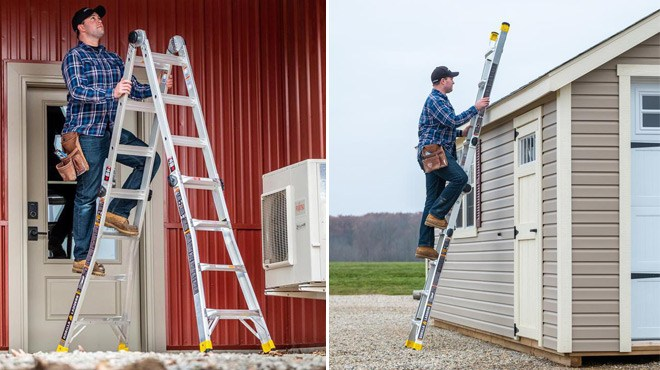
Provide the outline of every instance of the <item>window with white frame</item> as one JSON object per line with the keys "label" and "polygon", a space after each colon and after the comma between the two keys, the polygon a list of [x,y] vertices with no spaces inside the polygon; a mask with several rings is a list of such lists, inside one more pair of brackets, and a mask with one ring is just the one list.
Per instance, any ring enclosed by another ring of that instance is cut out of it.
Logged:
{"label": "window with white frame", "polygon": [[640,121],[642,130],[648,129],[652,130],[656,130],[660,129],[660,93],[649,93],[641,92],[639,101],[640,105],[639,110],[641,117]]}
{"label": "window with white frame", "polygon": [[[472,191],[464,196],[457,218],[456,225],[456,229],[475,227],[475,214],[476,216],[475,207],[475,161],[476,155],[472,157],[471,173],[469,175],[469,183],[472,187]],[[457,158],[461,158],[463,151],[468,150],[468,146],[463,146],[457,149]]]}

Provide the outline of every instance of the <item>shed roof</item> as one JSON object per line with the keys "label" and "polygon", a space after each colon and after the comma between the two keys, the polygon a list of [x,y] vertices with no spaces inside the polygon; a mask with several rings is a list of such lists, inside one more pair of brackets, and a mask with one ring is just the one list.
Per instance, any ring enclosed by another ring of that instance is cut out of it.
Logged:
{"label": "shed roof", "polygon": [[486,112],[484,125],[491,124],[536,101],[544,96],[557,90],[588,73],[621,54],[660,32],[660,9],[656,11],[598,44],[588,49],[562,64],[514,91],[492,104]]}

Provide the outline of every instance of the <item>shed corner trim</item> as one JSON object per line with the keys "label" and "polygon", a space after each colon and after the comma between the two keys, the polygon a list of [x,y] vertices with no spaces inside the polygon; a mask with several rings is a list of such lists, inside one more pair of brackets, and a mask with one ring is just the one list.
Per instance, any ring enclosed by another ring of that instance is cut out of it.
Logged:
{"label": "shed corner trim", "polygon": [[572,116],[571,112],[572,106],[572,87],[570,83],[557,90],[557,208],[557,314],[558,318],[557,329],[557,351],[561,353],[572,353],[572,348],[572,167],[571,163],[572,157],[572,147],[571,134]]}

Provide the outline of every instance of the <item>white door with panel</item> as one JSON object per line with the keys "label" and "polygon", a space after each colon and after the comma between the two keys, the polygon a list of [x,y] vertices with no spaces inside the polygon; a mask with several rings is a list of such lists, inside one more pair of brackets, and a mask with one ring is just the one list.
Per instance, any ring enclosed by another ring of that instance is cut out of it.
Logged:
{"label": "white door with panel", "polygon": [[513,162],[514,172],[514,222],[515,228],[514,235],[514,322],[518,331],[516,335],[541,341],[541,252],[540,234],[541,226],[540,220],[541,204],[541,108],[538,108],[514,119],[514,127],[517,133],[514,144],[514,158]]}
{"label": "white door with panel", "polygon": [[[54,159],[52,151],[52,144],[55,134],[60,132],[65,117],[61,107],[66,105],[67,90],[63,89],[43,89],[29,88],[27,92],[27,165],[28,233],[29,237],[28,246],[28,348],[28,352],[53,351],[57,346],[81,275],[72,273],[72,263],[71,256],[74,245],[71,235],[71,226],[76,216],[72,213],[72,196],[76,182],[66,183],[53,171]],[[121,315],[123,292],[127,283],[110,279],[94,278],[83,305],[82,314],[91,318],[95,315]],[[118,342],[108,325],[95,325],[84,330],[73,343],[82,345],[85,350],[116,350]],[[108,276],[125,273],[128,250],[122,250],[121,241],[104,240],[100,252],[99,260],[105,265]],[[129,348],[140,350],[139,282],[133,292],[133,304]],[[130,115],[130,129],[135,129],[136,115]]]}
{"label": "white door with panel", "polygon": [[660,340],[660,171],[657,166],[660,161],[660,80],[639,81],[633,85],[631,104],[632,117],[631,148],[631,249],[631,340]]}

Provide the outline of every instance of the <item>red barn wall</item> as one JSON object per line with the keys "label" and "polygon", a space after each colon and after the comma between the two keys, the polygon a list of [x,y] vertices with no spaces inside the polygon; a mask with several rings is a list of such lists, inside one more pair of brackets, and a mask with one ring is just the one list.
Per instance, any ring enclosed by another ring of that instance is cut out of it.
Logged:
{"label": "red barn wall", "polygon": [[[102,42],[107,48],[126,57],[128,31],[139,28],[146,30],[153,51],[164,52],[169,38],[177,33],[186,40],[219,172],[226,185],[225,194],[240,249],[275,343],[279,346],[325,346],[325,301],[307,300],[264,296],[264,274],[261,264],[260,204],[261,176],[265,173],[308,158],[325,158],[325,1],[289,0],[194,1],[154,0],[141,1],[111,0],[102,3],[108,11],[104,19],[106,35]],[[69,23],[75,10],[85,6],[97,6],[97,2],[62,0],[1,0],[0,5],[0,59],[44,62],[61,61],[64,55],[77,41]],[[167,210],[165,218],[168,349],[199,348],[184,243],[171,191],[167,188]],[[0,143],[0,275],[2,279],[2,293],[0,297],[0,348],[7,348],[7,193],[7,129],[6,94],[16,93],[6,91],[6,69],[2,68]],[[239,307],[243,304],[238,284],[230,274],[213,274],[206,281],[210,307]],[[212,338],[216,348],[254,348],[258,341],[238,322],[222,322]],[[201,236],[200,251],[203,260],[218,263],[228,260],[220,237],[211,234]],[[193,116],[184,109],[168,108],[172,133],[179,135],[195,135]],[[178,150],[180,166],[189,175],[205,175],[200,150]],[[211,199],[200,192],[191,197],[191,207],[196,218],[211,217]],[[175,90],[183,95],[185,88],[179,71],[175,79]]]}

